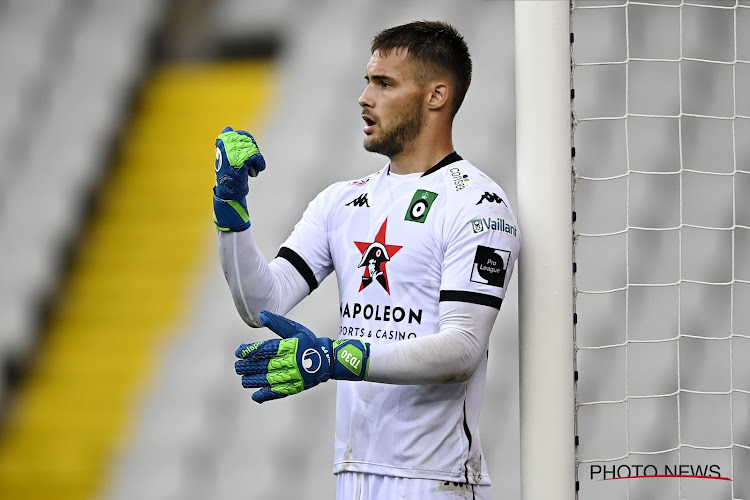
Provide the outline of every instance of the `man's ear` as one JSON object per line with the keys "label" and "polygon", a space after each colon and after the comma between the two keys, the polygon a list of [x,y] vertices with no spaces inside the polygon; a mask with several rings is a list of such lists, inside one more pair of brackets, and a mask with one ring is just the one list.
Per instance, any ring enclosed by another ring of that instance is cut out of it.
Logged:
{"label": "man's ear", "polygon": [[429,110],[440,110],[449,104],[451,93],[451,89],[447,83],[442,81],[438,81],[431,84],[431,87],[427,102]]}

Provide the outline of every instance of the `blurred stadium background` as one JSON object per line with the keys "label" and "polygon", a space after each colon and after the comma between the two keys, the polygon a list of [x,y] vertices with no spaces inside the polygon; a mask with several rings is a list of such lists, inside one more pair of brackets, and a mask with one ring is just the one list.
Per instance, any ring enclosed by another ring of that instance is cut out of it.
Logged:
{"label": "blurred stadium background", "polygon": [[[265,254],[271,259],[310,200],[333,181],[358,178],[380,168],[386,160],[363,151],[358,103],[371,37],[382,28],[418,19],[447,19],[465,34],[475,60],[476,74],[458,121],[456,142],[459,152],[487,170],[514,196],[513,9],[508,2],[295,0],[0,0],[0,357],[3,409],[0,436],[0,499],[119,499],[333,499],[336,485],[332,472],[335,383],[278,404],[256,406],[233,373],[234,349],[240,342],[268,337],[270,332],[248,329],[236,314],[218,263],[210,203],[215,137],[226,124],[253,131],[270,167],[252,183],[249,204],[255,232]],[[499,497],[518,494],[518,443],[515,293],[511,293],[497,326],[484,419],[485,445]],[[291,315],[322,334],[335,335],[339,319],[335,281],[330,279]]]}
{"label": "blurred stadium background", "polygon": [[[210,203],[215,137],[227,123],[255,134],[270,168],[251,183],[249,206],[255,234],[266,256],[271,259],[310,200],[332,181],[361,177],[383,166],[385,159],[363,151],[358,100],[372,35],[382,28],[419,19],[447,19],[465,35],[476,65],[472,86],[455,124],[457,151],[492,176],[515,202],[514,24],[512,2],[481,0],[0,0],[0,499],[318,499],[335,497],[332,470],[335,383],[262,408],[252,402],[233,373],[233,351],[240,342],[268,337],[268,331],[247,329],[235,311],[217,261]],[[681,147],[672,129],[631,122],[631,150],[626,150],[622,122],[578,128],[577,165],[582,175],[607,176],[633,170],[679,170],[688,159],[695,169],[748,170],[750,137],[745,122],[704,121]],[[681,372],[683,381],[704,381],[704,392],[722,384],[750,390],[749,341],[738,338],[715,350],[701,342],[671,342],[679,351],[593,350],[579,356],[581,401],[620,399],[629,368],[631,390],[657,394]],[[493,332],[481,431],[496,498],[520,498],[516,278]],[[705,335],[750,332],[750,289],[737,286],[683,289],[681,310],[671,292],[640,298],[644,308],[629,329],[667,338],[682,325],[696,324]],[[679,185],[638,182],[581,182],[576,197],[580,231],[607,232],[635,206],[631,224],[660,224],[684,202]],[[625,418],[594,404],[582,411],[582,460],[616,456],[624,450],[667,447],[675,430],[674,408],[631,408]],[[630,17],[631,39],[653,49],[685,39],[717,59],[737,37],[737,47],[750,48],[750,20],[744,12],[735,31],[710,8],[691,8],[684,30],[660,7]],[[678,442],[750,443],[750,406],[743,392],[683,404],[681,415],[689,419]],[[687,213],[718,214],[707,222],[723,227],[730,212],[733,223],[750,225],[750,174],[698,181],[685,174],[686,186],[701,193],[685,204]],[[617,293],[579,297],[579,340],[585,346],[621,342],[626,315]],[[577,112],[590,117],[623,112],[624,76],[604,66],[576,72]],[[575,26],[582,61],[620,58],[626,38],[623,8],[591,20],[582,15]],[[750,238],[739,229],[735,239],[710,239],[703,253],[685,253],[683,268],[704,269],[703,280],[726,279],[727,246],[736,245],[730,278],[750,279]],[[719,71],[691,76],[693,101],[735,112],[748,104],[749,75],[738,70],[733,87]],[[609,289],[622,282],[622,267],[604,268],[624,242],[614,239],[600,247],[579,245],[579,287]],[[335,335],[339,315],[334,281],[329,279],[290,315],[322,334]],[[652,67],[627,92],[633,103],[667,106],[666,115],[683,99],[676,80]],[[666,271],[677,241],[633,240],[630,252],[661,257],[642,260],[628,283]],[[748,450],[737,450],[734,469],[736,498],[750,498]],[[629,498],[677,499],[673,483],[662,488],[652,483]],[[625,498],[623,491],[584,488],[582,498]],[[730,498],[725,490],[683,492],[682,499]],[[688,456],[683,462],[717,462],[716,453],[707,457]],[[628,427],[643,442],[620,439]],[[704,248],[700,233],[692,247]],[[736,2],[703,2],[732,7]],[[724,372],[733,358],[732,377]]]}

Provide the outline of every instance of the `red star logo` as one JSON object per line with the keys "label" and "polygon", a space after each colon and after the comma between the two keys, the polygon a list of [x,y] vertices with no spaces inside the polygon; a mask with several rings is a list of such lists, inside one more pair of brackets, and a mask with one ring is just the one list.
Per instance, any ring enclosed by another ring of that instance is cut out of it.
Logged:
{"label": "red star logo", "polygon": [[391,259],[402,247],[397,245],[390,245],[386,243],[386,237],[387,217],[380,228],[373,242],[354,242],[357,247],[362,254],[362,258],[358,266],[365,268],[359,292],[376,280],[390,295],[386,268],[386,265]]}

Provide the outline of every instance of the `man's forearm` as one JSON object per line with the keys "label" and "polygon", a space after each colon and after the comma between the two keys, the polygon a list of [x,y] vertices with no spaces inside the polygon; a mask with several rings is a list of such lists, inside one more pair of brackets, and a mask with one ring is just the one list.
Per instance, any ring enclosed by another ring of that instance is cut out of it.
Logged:
{"label": "man's forearm", "polygon": [[441,314],[440,331],[433,335],[388,343],[371,344],[367,381],[395,384],[436,384],[464,382],[472,376],[482,357],[486,353],[491,330],[497,315],[497,309],[481,305],[455,302],[441,303]]}
{"label": "man's forearm", "polygon": [[219,254],[222,268],[236,307],[243,320],[252,327],[262,327],[258,315],[263,309],[280,314],[285,314],[308,294],[309,288],[305,281],[288,261],[278,258],[268,263],[255,242],[250,229],[239,232],[220,232],[218,236]]}

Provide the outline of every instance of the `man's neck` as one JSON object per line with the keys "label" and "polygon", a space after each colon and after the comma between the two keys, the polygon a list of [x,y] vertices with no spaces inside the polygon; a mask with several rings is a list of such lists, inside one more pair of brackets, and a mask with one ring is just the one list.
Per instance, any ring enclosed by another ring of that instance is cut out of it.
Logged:
{"label": "man's neck", "polygon": [[433,143],[413,144],[406,147],[402,152],[390,159],[390,171],[396,174],[401,175],[424,172],[428,170],[446,156],[454,151],[452,141],[449,139]]}

